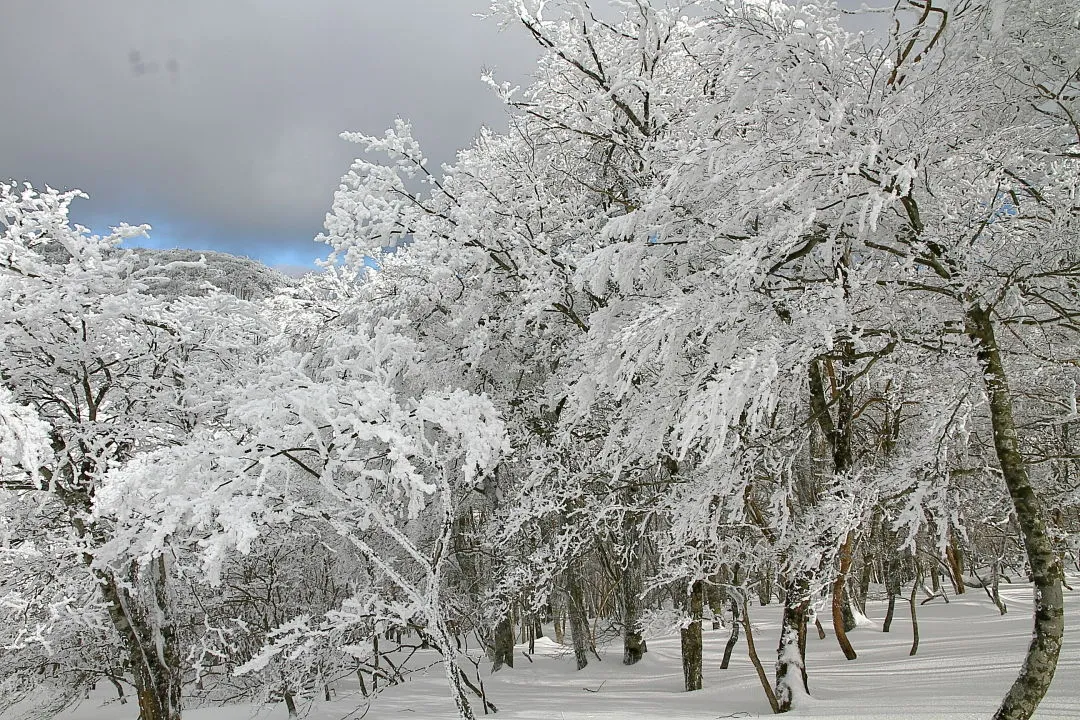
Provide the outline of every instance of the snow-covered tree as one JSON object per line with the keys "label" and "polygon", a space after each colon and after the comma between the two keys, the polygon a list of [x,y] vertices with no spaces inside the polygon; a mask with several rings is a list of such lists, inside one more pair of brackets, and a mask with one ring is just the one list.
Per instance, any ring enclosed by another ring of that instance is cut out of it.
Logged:
{"label": "snow-covered tree", "polygon": [[181,446],[148,454],[113,472],[98,501],[98,511],[116,519],[117,530],[107,551],[142,562],[160,555],[167,544],[184,545],[198,552],[204,577],[217,584],[230,552],[248,552],[267,526],[296,521],[334,535],[369,569],[371,580],[357,588],[342,606],[320,617],[299,616],[284,624],[273,641],[244,668],[260,669],[287,648],[291,655],[321,637],[337,638],[331,644],[352,645],[358,627],[370,634],[395,626],[410,628],[426,636],[441,654],[452,694],[463,717],[473,716],[461,680],[451,626],[455,611],[447,587],[457,507],[498,460],[503,444],[503,427],[488,399],[448,387],[411,392],[408,375],[424,359],[416,346],[384,325],[368,336],[362,329],[338,324],[323,329],[312,351],[302,354],[283,350],[260,367],[259,377],[236,389],[220,427],[210,428]]}
{"label": "snow-covered tree", "polygon": [[[215,295],[197,300],[157,298],[147,293],[146,279],[159,270],[117,247],[122,240],[140,235],[147,229],[121,226],[105,237],[90,235],[85,228],[68,224],[68,207],[78,192],[39,191],[0,184],[0,342],[0,375],[8,398],[36,413],[38,434],[43,422],[48,440],[44,446],[23,445],[16,465],[4,462],[2,482],[5,498],[33,508],[10,493],[31,493],[49,509],[38,517],[45,523],[24,525],[5,547],[58,565],[57,587],[43,593],[27,587],[43,579],[16,574],[5,577],[6,609],[14,617],[42,618],[37,631],[14,621],[17,651],[42,655],[63,668],[72,664],[61,654],[74,641],[57,637],[89,626],[121,648],[145,720],[179,718],[182,677],[176,626],[170,612],[168,569],[164,555],[145,565],[109,565],[98,553],[112,537],[112,518],[95,513],[98,493],[107,473],[150,451],[180,442],[197,427],[215,422],[217,389],[255,345],[256,326],[247,307],[230,296]],[[96,672],[111,679],[121,675],[114,653],[102,653],[102,663],[81,666],[79,682],[53,684],[62,701],[76,700]],[[86,607],[81,611],[71,602],[78,596]]]}

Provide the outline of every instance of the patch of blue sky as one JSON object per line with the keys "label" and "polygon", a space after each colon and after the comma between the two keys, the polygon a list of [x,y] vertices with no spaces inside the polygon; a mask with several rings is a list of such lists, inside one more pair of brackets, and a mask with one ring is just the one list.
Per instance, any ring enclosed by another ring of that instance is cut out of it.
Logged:
{"label": "patch of blue sky", "polygon": [[[1013,201],[1012,197],[1007,193],[998,193],[994,200],[992,213],[989,222],[993,222],[1015,216],[1019,215],[1019,208]],[[988,207],[988,203],[981,203],[982,207]]]}

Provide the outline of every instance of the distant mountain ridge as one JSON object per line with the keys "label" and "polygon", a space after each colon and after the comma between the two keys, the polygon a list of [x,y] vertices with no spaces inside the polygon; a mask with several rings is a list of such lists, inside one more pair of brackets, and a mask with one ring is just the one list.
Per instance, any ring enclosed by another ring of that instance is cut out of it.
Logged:
{"label": "distant mountain ridge", "polygon": [[[295,285],[294,279],[254,259],[221,252],[180,249],[163,250],[139,248],[133,248],[133,252],[146,261],[146,265],[153,263],[163,266],[161,275],[150,282],[151,292],[157,295],[178,296],[199,296],[207,293],[207,284],[245,300],[258,300],[271,296],[283,288]],[[195,265],[201,258],[205,259],[204,265]]]}

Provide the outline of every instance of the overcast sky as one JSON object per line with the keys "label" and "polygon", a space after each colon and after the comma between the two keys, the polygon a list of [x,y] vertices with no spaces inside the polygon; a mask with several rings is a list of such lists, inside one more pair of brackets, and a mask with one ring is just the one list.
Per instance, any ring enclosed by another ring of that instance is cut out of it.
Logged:
{"label": "overcast sky", "polygon": [[[83,190],[92,197],[73,206],[73,219],[98,232],[120,222],[152,224],[151,246],[218,250],[249,255],[272,265],[308,266],[328,251],[314,242],[339,180],[360,148],[337,137],[346,129],[378,134],[398,116],[409,119],[430,160],[438,167],[473,139],[481,125],[505,128],[505,110],[479,78],[483,68],[495,68],[498,79],[524,83],[539,53],[528,35],[516,25],[502,32],[494,21],[473,17],[488,8],[489,0],[0,0],[0,66],[4,74],[0,139],[0,178]],[[856,7],[861,0],[841,0],[842,6]]]}
{"label": "overcast sky", "polygon": [[306,265],[326,251],[311,240],[320,230],[335,187],[359,148],[337,138],[345,129],[379,133],[399,115],[411,121],[432,162],[445,162],[472,139],[482,124],[505,127],[504,109],[479,80],[482,68],[494,67],[502,78],[520,82],[530,71],[538,54],[524,33],[472,17],[489,4],[484,0],[2,0],[0,19],[0,66],[4,73],[3,121],[0,125],[0,176],[63,188],[79,187],[92,197],[74,206],[74,220],[99,231],[120,221],[153,224],[153,246],[224,250],[251,255],[271,264]]}

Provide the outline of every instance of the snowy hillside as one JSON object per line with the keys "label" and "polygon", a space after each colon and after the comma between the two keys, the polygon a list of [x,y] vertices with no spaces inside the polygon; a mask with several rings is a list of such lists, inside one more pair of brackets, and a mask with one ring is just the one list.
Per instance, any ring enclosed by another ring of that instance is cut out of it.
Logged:
{"label": "snowy hillside", "polygon": [[[207,283],[222,291],[232,294],[243,300],[259,300],[273,295],[277,290],[295,284],[293,279],[253,259],[220,252],[187,250],[183,249],[159,250],[138,248],[134,250],[140,257],[164,267],[164,272],[151,283],[152,292],[165,296],[197,296],[205,293]],[[201,258],[206,262],[201,266],[197,265]]]}

